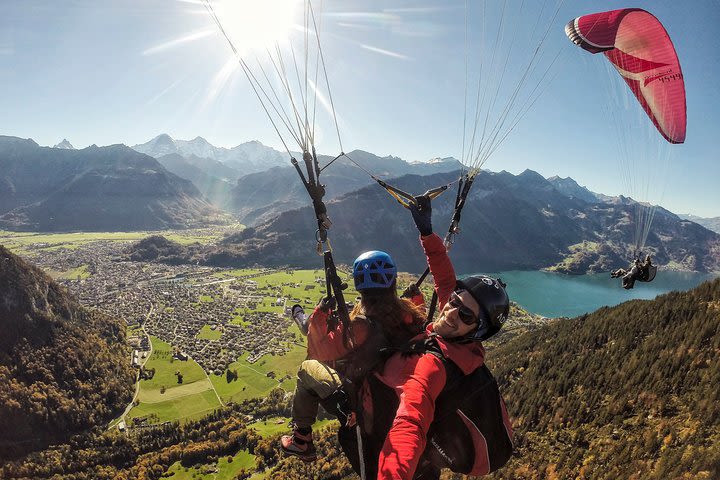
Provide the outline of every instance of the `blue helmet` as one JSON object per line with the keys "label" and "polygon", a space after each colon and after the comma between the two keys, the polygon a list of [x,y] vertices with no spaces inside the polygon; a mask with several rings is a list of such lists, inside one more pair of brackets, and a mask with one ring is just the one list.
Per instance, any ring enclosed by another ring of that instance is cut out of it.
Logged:
{"label": "blue helmet", "polygon": [[397,269],[394,262],[388,253],[380,251],[369,251],[360,255],[355,261],[353,265],[353,277],[356,290],[360,291],[377,288],[382,289],[390,288],[394,285],[397,275]]}

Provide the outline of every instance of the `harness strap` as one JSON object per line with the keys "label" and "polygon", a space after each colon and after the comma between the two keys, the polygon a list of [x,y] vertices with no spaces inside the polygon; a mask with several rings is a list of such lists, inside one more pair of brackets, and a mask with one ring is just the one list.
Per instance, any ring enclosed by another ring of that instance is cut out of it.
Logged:
{"label": "harness strap", "polygon": [[323,201],[323,197],[326,192],[324,186],[319,183],[320,169],[314,147],[312,153],[307,151],[303,152],[303,160],[305,164],[307,173],[306,177],[295,158],[291,157],[291,162],[296,170],[311,199],[318,224],[317,236],[318,246],[318,251],[324,258],[324,267],[326,283],[327,297],[335,297],[338,316],[344,327],[343,331],[344,341],[348,341],[349,312],[342,292],[347,286],[338,275],[332,255],[332,250],[326,233],[332,224],[327,214],[327,209]]}

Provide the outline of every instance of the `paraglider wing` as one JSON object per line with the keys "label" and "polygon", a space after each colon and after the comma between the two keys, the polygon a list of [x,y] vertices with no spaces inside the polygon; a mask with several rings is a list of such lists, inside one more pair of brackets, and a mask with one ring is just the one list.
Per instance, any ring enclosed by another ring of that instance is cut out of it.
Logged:
{"label": "paraglider wing", "polygon": [[675,49],[665,29],[656,17],[643,9],[622,9],[612,11],[581,16],[569,22],[564,29],[570,40],[584,49],[592,53],[602,52],[623,78],[657,129],[667,141],[675,144],[684,142],[686,133],[686,107],[684,79]]}

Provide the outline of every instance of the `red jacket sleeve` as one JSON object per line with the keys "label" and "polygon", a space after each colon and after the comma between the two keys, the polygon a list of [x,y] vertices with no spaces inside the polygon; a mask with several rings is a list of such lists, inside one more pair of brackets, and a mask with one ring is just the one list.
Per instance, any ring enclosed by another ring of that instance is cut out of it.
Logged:
{"label": "red jacket sleeve", "polygon": [[[397,363],[402,362],[397,368],[386,366],[385,372],[398,377],[397,390],[400,401],[394,421],[383,445],[378,464],[378,479],[411,480],[415,472],[419,460],[426,446],[426,436],[434,417],[435,401],[445,385],[446,373],[442,361],[432,354],[426,354],[419,357],[408,357],[404,358],[400,355],[393,357],[389,362]],[[392,379],[383,379],[387,381],[394,383]]]}
{"label": "red jacket sleeve", "polygon": [[435,287],[438,297],[438,304],[440,308],[447,302],[450,294],[456,287],[456,278],[453,266],[448,255],[446,247],[441,239],[436,233],[426,236],[421,236],[420,238],[423,249],[426,255],[428,264],[435,283]]}

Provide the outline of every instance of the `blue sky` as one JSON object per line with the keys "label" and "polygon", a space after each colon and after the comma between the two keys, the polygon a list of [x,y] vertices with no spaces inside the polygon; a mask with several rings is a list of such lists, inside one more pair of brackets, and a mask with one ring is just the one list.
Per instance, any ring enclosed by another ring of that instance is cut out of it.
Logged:
{"label": "blue sky", "polygon": [[[29,138],[49,147],[66,138],[79,149],[92,144],[140,144],[163,132],[179,140],[202,136],[215,145],[229,147],[254,139],[281,149],[282,145],[240,69],[226,69],[231,53],[200,2],[163,0],[23,1],[0,0],[0,134]],[[687,143],[666,150],[672,158],[666,173],[648,188],[657,192],[647,197],[674,212],[720,217],[720,166],[716,150],[720,113],[719,74],[720,7],[712,0],[676,1],[565,1],[554,21],[538,12],[539,2],[509,0],[505,18],[509,25],[524,26],[526,21],[538,18],[551,30],[542,52],[558,57],[543,85],[543,94],[487,162],[485,168],[519,173],[528,168],[547,176],[570,176],[597,193],[638,195],[625,187],[617,163],[617,144],[604,112],[608,109],[601,57],[593,57],[569,43],[562,30],[567,21],[582,14],[632,6],[648,9],[664,23],[678,51],[686,82],[688,119]],[[480,2],[450,0],[443,2],[326,0],[320,13],[323,49],[344,150],[362,149],[381,156],[394,155],[410,161],[450,156],[461,158],[466,64],[473,71],[483,50],[472,43],[482,30]],[[340,150],[332,123],[318,123],[318,151],[336,155]],[[487,32],[499,18],[497,10],[486,10]],[[523,51],[516,45],[510,58],[510,72]],[[266,34],[272,27],[260,18],[253,25]],[[639,173],[658,170],[652,160],[646,160]],[[470,47],[466,62],[466,21]],[[302,17],[298,7],[294,20],[298,24]],[[531,52],[535,44],[529,44],[523,53]]]}

